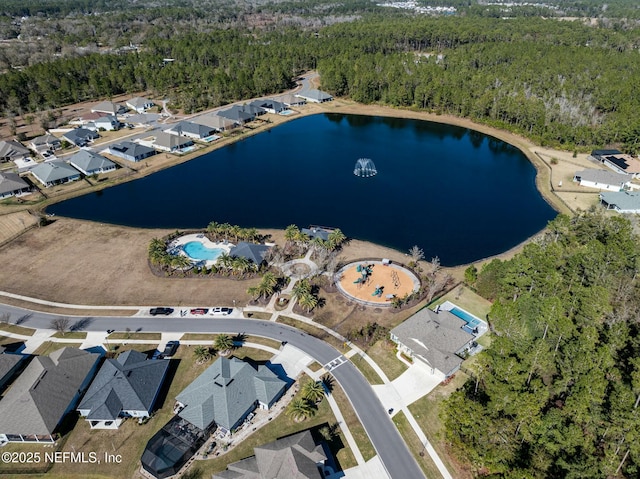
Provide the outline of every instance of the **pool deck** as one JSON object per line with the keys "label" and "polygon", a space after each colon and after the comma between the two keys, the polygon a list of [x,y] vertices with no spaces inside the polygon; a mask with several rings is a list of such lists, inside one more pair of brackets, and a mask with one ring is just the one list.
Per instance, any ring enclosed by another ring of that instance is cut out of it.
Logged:
{"label": "pool deck", "polygon": [[182,254],[186,256],[194,262],[194,264],[200,263],[204,261],[205,266],[209,268],[215,264],[217,260],[196,260],[190,257],[183,251],[181,247],[190,242],[199,242],[206,248],[211,249],[218,248],[223,249],[226,253],[230,252],[231,248],[234,244],[227,242],[213,242],[207,238],[204,234],[188,234],[175,239],[168,245],[167,250],[170,254]]}
{"label": "pool deck", "polygon": [[[439,306],[439,310],[451,311],[452,309],[456,309],[461,311],[472,318],[478,323],[477,328],[479,332],[475,334],[476,339],[485,334],[488,330],[488,324],[484,321],[473,314],[467,311],[463,308],[449,301],[446,301]],[[465,318],[459,318],[464,319]]]}

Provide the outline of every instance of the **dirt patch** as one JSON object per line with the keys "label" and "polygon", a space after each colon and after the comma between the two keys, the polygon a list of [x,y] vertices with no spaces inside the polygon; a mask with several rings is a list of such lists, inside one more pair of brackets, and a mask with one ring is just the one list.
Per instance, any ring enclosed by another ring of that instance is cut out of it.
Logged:
{"label": "dirt patch", "polygon": [[[154,277],[147,266],[147,251],[150,239],[168,234],[168,230],[145,230],[60,218],[49,226],[30,230],[9,244],[0,249],[0,261],[3,266],[3,273],[0,277],[0,290],[63,303],[97,305],[147,305],[168,304],[177,306],[199,304],[212,304],[231,305],[234,300],[239,304],[245,304],[250,299],[246,292],[247,288],[257,283],[258,279],[242,281],[216,278],[199,279]],[[76,310],[75,314],[85,313]]]}
{"label": "dirt patch", "polygon": [[388,306],[390,299],[386,296],[391,295],[401,298],[414,292],[414,286],[412,278],[405,269],[394,267],[390,267],[377,263],[369,263],[365,261],[353,265],[344,270],[340,279],[341,288],[349,295],[360,300],[368,302],[377,303]]}

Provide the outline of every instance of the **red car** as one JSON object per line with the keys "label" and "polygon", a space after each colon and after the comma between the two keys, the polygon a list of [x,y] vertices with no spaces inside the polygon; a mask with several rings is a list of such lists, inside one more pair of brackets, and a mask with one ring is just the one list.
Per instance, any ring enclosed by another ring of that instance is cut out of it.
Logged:
{"label": "red car", "polygon": [[208,313],[208,309],[206,308],[195,308],[190,310],[190,314],[193,315],[204,315]]}

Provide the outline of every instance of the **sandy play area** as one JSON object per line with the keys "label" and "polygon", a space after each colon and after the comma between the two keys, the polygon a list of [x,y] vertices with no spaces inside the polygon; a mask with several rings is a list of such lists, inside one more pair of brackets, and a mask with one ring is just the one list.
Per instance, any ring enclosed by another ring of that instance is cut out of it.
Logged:
{"label": "sandy play area", "polygon": [[418,278],[406,268],[393,263],[384,265],[382,261],[366,261],[348,264],[337,273],[340,279],[337,284],[339,289],[342,293],[359,301],[374,305],[390,305],[394,296],[403,297],[419,289],[420,284]]}

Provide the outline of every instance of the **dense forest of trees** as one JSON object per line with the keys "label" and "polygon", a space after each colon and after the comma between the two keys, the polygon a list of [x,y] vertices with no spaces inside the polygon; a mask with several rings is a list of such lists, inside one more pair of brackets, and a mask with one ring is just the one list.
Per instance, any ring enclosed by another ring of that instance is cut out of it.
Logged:
{"label": "dense forest of trees", "polygon": [[627,219],[584,213],[574,218],[560,216],[552,222],[543,238],[528,245],[510,261],[495,260],[482,269],[476,281],[477,290],[494,301],[489,320],[495,333],[491,347],[478,358],[478,374],[448,400],[444,415],[447,438],[457,451],[473,464],[477,473],[488,477],[569,478],[638,477],[640,473],[640,321],[640,244]]}
{"label": "dense forest of trees", "polygon": [[[378,103],[462,116],[521,133],[545,145],[562,146],[569,149],[614,145],[637,154],[640,128],[640,63],[636,59],[640,41],[640,29],[622,30],[532,18],[502,19],[461,17],[442,18],[371,15],[365,19],[328,26],[316,32],[293,27],[275,30],[219,29],[206,33],[156,36],[145,43],[144,51],[122,55],[93,54],[75,58],[65,58],[0,75],[0,111],[7,115],[58,107],[65,104],[149,89],[156,94],[170,96],[175,105],[191,112],[254,96],[276,93],[290,87],[294,76],[307,69],[318,68],[324,89],[338,96],[346,96],[363,103]],[[162,58],[175,58],[172,64],[163,65]]]}

